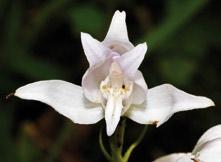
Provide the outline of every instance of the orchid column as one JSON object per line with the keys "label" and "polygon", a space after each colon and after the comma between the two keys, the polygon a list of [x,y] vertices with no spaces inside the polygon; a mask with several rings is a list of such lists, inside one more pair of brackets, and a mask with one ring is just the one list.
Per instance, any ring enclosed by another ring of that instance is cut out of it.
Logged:
{"label": "orchid column", "polygon": [[[89,63],[89,67],[82,79],[82,87],[65,81],[57,80],[40,81],[26,85],[16,90],[15,95],[23,99],[35,100],[40,101],[49,105],[57,111],[70,119],[75,123],[82,124],[94,124],[104,118],[106,123],[106,132],[108,136],[112,136],[116,129],[119,137],[123,138],[124,130],[124,124],[117,128],[120,119],[123,116],[127,117],[136,122],[142,124],[155,124],[158,126],[165,122],[176,112],[200,108],[204,108],[215,105],[209,98],[191,95],[168,84],[161,85],[148,90],[146,83],[142,74],[138,69],[144,58],[147,48],[146,42],[135,46],[129,41],[125,19],[127,15],[123,12],[116,11],[114,15],[109,29],[105,39],[101,42],[93,38],[89,34],[81,33],[81,39],[85,55]],[[113,147],[116,138],[111,141],[111,148],[112,152],[110,156],[103,148],[104,153],[109,161],[119,162],[128,160],[130,152],[123,157],[122,152],[122,145],[118,148]],[[138,141],[142,139],[144,132],[138,139]],[[126,155],[128,158],[124,158]]]}

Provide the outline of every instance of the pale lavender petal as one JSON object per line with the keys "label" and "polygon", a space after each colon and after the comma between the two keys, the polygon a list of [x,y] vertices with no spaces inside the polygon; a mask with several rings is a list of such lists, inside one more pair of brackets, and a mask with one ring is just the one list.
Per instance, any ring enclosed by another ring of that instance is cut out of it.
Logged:
{"label": "pale lavender petal", "polygon": [[147,50],[147,46],[146,43],[145,43],[137,45],[135,48],[127,52],[122,55],[121,56],[118,60],[125,74],[129,77],[133,79],[135,78],[135,75],[140,65],[144,58],[145,54]]}
{"label": "pale lavender petal", "polygon": [[90,66],[94,66],[93,65],[104,60],[110,52],[110,50],[102,44],[102,43],[95,39],[90,35],[86,33],[81,33],[81,39],[85,55],[86,55],[88,61]]}
{"label": "pale lavender petal", "polygon": [[40,101],[49,105],[55,109],[57,111],[63,115],[70,119],[75,123],[84,124],[92,124],[97,122],[103,118],[104,117],[104,113],[102,108],[101,105],[94,104],[89,101],[84,97],[83,92],[81,87],[68,82],[63,81],[59,80],[49,80],[47,81],[42,81],[36,82],[23,86],[16,90],[15,95],[16,96],[23,99]]}
{"label": "pale lavender petal", "polygon": [[112,58],[111,57],[107,59],[103,62],[100,62],[100,64],[97,64],[89,68],[85,73],[82,79],[82,86],[84,93],[85,97],[92,102],[97,103],[101,103],[101,96],[100,89],[99,89],[101,81],[105,79],[109,72],[109,69],[112,62]]}
{"label": "pale lavender petal", "polygon": [[168,84],[164,84],[150,89],[148,90],[146,103],[143,104],[138,106],[139,105],[132,105],[131,107],[125,115],[136,122],[143,124],[157,124],[157,126],[161,125],[162,124],[168,120],[174,113],[181,111],[191,110],[194,109],[205,108],[210,106],[214,106],[214,105],[213,101],[208,98],[199,96],[195,96],[187,93],[174,87],[174,86]]}

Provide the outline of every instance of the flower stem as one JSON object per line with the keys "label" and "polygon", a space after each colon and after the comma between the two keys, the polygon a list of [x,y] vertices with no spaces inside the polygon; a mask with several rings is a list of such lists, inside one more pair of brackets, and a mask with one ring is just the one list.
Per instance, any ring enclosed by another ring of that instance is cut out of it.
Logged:
{"label": "flower stem", "polygon": [[146,133],[147,129],[148,126],[146,125],[137,139],[134,143],[132,143],[125,153],[123,158],[123,162],[127,162],[129,160],[130,156],[133,151],[142,140],[144,137]]}
{"label": "flower stem", "polygon": [[122,152],[124,140],[124,135],[126,124],[126,119],[122,119],[124,120],[120,121],[118,128],[117,127],[116,131],[113,136],[110,137],[110,144],[112,159],[115,162],[125,162],[123,161]]}
{"label": "flower stem", "polygon": [[106,159],[110,162],[128,162],[129,158],[131,154],[135,148],[142,140],[147,130],[147,126],[145,126],[141,133],[134,143],[130,145],[130,146],[124,154],[121,152],[123,152],[124,136],[126,124],[126,119],[122,119],[124,120],[121,120],[114,134],[110,137],[109,141],[110,149],[110,155],[108,152],[105,148],[103,144],[102,137],[102,131],[100,131],[99,138],[99,142],[101,150]]}
{"label": "flower stem", "polygon": [[106,159],[110,162],[112,162],[112,159],[110,155],[107,151],[103,144],[102,135],[102,128],[99,133],[99,144],[102,152]]}

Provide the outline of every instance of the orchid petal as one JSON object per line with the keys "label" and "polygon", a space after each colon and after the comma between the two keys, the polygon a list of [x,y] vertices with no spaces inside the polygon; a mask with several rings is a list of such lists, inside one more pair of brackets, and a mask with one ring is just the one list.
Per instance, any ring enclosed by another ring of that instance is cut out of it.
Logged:
{"label": "orchid petal", "polygon": [[121,11],[116,11],[113,17],[107,34],[103,42],[105,45],[109,47],[115,51],[119,53],[123,53],[126,51],[128,51],[133,48],[133,46],[129,40],[127,31],[126,20],[126,14],[124,11],[120,12]]}
{"label": "orchid petal", "polygon": [[141,87],[142,87],[146,92],[148,88],[145,80],[142,73],[138,70],[137,71],[135,75],[134,82]]}
{"label": "orchid petal", "polygon": [[105,110],[105,115],[106,125],[107,135],[110,136],[113,134],[120,120],[121,112],[123,108],[122,103],[122,99],[119,97],[115,98],[114,96],[110,95],[107,100],[107,102]]}
{"label": "orchid petal", "polygon": [[133,89],[130,99],[131,97],[131,103],[134,104],[138,105],[143,103],[146,99],[147,95],[147,91],[146,91],[140,86],[136,84],[133,85]]}
{"label": "orchid petal", "polygon": [[128,34],[127,30],[126,19],[126,13],[123,11],[121,12],[117,10],[114,14],[108,31],[105,39],[109,39],[116,40],[124,42],[129,42]]}
{"label": "orchid petal", "polygon": [[217,125],[213,127],[208,130],[201,136],[196,145],[194,149],[193,148],[193,153],[199,152],[198,151],[202,148],[204,144],[209,143],[207,142],[212,141],[216,139],[221,138],[221,125]]}
{"label": "orchid petal", "polygon": [[198,161],[207,162],[220,162],[221,156],[221,138],[217,138],[217,139],[210,141],[206,143],[205,143],[203,147],[200,148],[202,149],[198,151],[200,152],[197,152],[195,156],[197,157],[195,158],[200,160]]}
{"label": "orchid petal", "polygon": [[168,120],[174,113],[181,111],[192,110],[192,109],[205,108],[214,105],[213,101],[208,98],[199,96],[195,96],[187,93],[174,87],[174,86],[167,84],[165,84],[149,89],[147,95],[147,102],[141,105],[132,105],[131,107],[125,115],[136,122],[143,124],[157,124],[157,126],[161,125],[162,124]]}
{"label": "orchid petal", "polygon": [[174,154],[170,154],[159,158],[152,162],[193,162],[190,157],[190,154],[182,153],[172,153]]}
{"label": "orchid petal", "polygon": [[127,52],[122,55],[121,56],[118,60],[121,66],[124,71],[125,74],[131,78],[134,78],[137,71],[140,65],[144,58],[145,54],[147,50],[147,46],[146,43],[143,43],[136,46],[136,47],[131,50]]}
{"label": "orchid petal", "polygon": [[103,61],[110,51],[107,47],[105,47],[102,43],[95,39],[90,35],[86,33],[81,33],[81,39],[85,55],[86,55],[88,61],[90,66],[92,66],[97,63],[101,61]]}
{"label": "orchid petal", "polygon": [[85,97],[92,102],[97,103],[101,103],[101,94],[99,89],[100,83],[103,79],[104,80],[107,75],[108,75],[110,66],[112,61],[112,58],[109,58],[105,60],[105,61],[95,65],[89,68],[84,75],[82,79],[82,86],[84,93]]}
{"label": "orchid petal", "polygon": [[58,112],[72,120],[74,123],[85,124],[92,124],[97,122],[103,118],[104,116],[102,107],[99,105],[93,104],[86,99],[84,98],[82,88],[78,86],[71,83],[59,80],[49,80],[47,81],[41,81],[32,83],[24,86],[17,89],[14,95],[20,98],[30,100],[34,100],[42,102],[47,104],[54,108]]}
{"label": "orchid petal", "polygon": [[141,72],[138,70],[135,75],[134,85],[133,90],[131,97],[132,101],[130,102],[133,104],[142,104],[146,99],[147,93],[147,89],[148,89],[145,81]]}

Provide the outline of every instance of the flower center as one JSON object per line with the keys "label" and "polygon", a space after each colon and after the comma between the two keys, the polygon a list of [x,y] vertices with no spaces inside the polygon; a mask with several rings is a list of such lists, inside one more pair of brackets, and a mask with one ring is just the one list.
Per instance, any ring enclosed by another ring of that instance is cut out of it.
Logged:
{"label": "flower center", "polygon": [[114,61],[111,65],[108,76],[101,82],[100,87],[100,91],[102,95],[102,104],[104,108],[106,124],[107,126],[107,132],[108,134],[112,134],[116,128],[121,116],[127,109],[130,105],[131,103],[129,98],[130,98],[132,92],[133,86],[133,82],[129,81],[123,74],[123,72],[120,66],[117,62]]}
{"label": "flower center", "polygon": [[[100,90],[103,98],[103,102],[102,103],[104,108],[107,106],[108,100],[113,100],[111,101],[115,103],[113,104],[120,104],[122,109],[125,109],[130,106],[129,98],[131,95],[133,87],[133,82],[124,77],[122,70],[120,66],[117,62],[113,62],[111,65],[109,73],[109,75],[101,82],[100,86]],[[120,111],[123,112],[125,111]]]}

